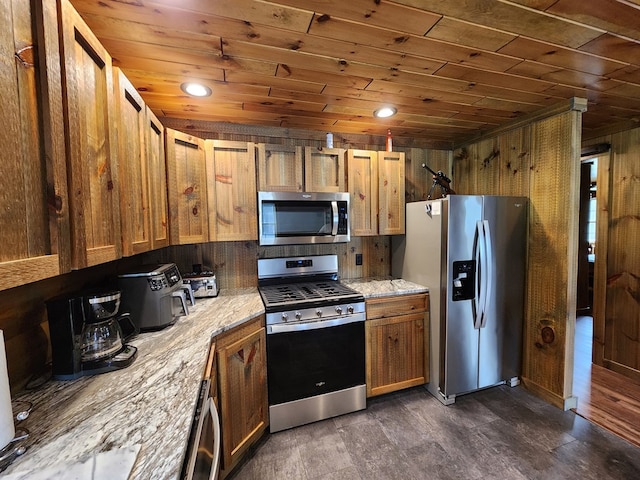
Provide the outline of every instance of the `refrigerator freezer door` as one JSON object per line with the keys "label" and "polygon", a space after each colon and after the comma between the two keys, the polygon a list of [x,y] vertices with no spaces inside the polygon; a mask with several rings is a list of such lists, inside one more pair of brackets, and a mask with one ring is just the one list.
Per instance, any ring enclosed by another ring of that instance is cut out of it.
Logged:
{"label": "refrigerator freezer door", "polygon": [[[442,275],[446,277],[446,299],[440,313],[440,343],[441,347],[440,388],[445,397],[471,391],[478,388],[479,329],[474,328],[475,313],[478,305],[477,295],[472,299],[459,299],[454,296],[456,285],[460,280],[453,262],[466,262],[470,263],[476,260],[475,253],[478,240],[476,225],[482,218],[482,196],[450,195],[443,204],[442,227],[443,240],[447,246],[447,254],[442,264]],[[477,285],[478,274],[476,265],[475,273]]]}
{"label": "refrigerator freezer door", "polygon": [[485,312],[484,325],[480,330],[479,341],[479,369],[478,388],[491,386],[521,375],[521,360],[524,307],[524,284],[526,253],[526,234],[527,200],[521,197],[507,197],[485,196],[483,204],[483,221],[490,232],[491,244],[488,248],[495,253],[488,256],[486,267],[490,274]]}

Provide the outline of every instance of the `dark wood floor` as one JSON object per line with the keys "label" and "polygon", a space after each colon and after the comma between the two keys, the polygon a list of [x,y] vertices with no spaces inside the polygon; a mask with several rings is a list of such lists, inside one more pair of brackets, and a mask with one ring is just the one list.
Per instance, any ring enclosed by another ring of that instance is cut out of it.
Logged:
{"label": "dark wood floor", "polygon": [[256,479],[265,480],[394,479],[467,479],[498,480],[551,479],[612,480],[640,478],[640,449],[602,428],[569,411],[563,411],[534,396],[522,387],[500,386],[458,397],[454,405],[444,407],[423,388],[419,387],[371,399],[366,410],[265,436],[240,469],[232,476],[233,480]]}
{"label": "dark wood floor", "polygon": [[577,318],[576,331],[573,394],[578,397],[577,414],[599,425],[603,426],[623,438],[640,447],[640,385],[617,373],[591,363],[592,359],[593,322],[591,317],[582,316]]}

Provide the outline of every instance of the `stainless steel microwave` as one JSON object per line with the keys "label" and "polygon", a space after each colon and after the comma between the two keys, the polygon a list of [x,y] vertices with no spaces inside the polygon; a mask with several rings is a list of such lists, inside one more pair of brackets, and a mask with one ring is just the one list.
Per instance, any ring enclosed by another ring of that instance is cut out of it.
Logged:
{"label": "stainless steel microwave", "polygon": [[312,192],[258,192],[259,245],[280,245],[348,242],[350,238],[349,207],[349,193],[343,192],[336,193]]}

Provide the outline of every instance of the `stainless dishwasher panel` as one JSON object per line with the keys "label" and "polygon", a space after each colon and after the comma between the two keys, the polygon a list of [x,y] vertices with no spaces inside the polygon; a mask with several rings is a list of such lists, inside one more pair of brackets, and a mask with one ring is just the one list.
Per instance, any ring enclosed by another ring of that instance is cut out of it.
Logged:
{"label": "stainless dishwasher panel", "polygon": [[203,426],[200,437],[200,443],[197,449],[193,473],[191,478],[195,480],[217,480],[220,463],[220,450],[221,436],[219,418],[215,403],[211,397],[207,402],[206,414],[203,422]]}
{"label": "stainless dishwasher panel", "polygon": [[220,457],[221,435],[219,418],[214,400],[210,395],[210,380],[206,379],[202,381],[188,445],[184,460],[180,479],[190,480],[217,480],[220,466]]}

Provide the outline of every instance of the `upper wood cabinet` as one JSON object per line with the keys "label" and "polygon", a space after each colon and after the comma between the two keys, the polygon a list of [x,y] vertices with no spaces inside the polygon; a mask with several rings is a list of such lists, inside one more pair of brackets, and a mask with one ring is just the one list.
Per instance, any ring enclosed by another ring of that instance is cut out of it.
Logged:
{"label": "upper wood cabinet", "polygon": [[401,152],[378,152],[378,204],[379,210],[378,217],[378,233],[381,235],[393,235],[405,233],[405,154]]}
{"label": "upper wood cabinet", "polygon": [[305,191],[310,192],[346,192],[344,158],[345,150],[338,148],[327,148],[305,147]]}
{"label": "upper wood cabinet", "polygon": [[350,219],[351,235],[356,236],[405,234],[405,154],[401,152],[380,152],[364,150],[349,150],[347,152],[347,164],[348,190],[350,194],[350,207],[351,215]]}
{"label": "upper wood cabinet", "polygon": [[[60,274],[70,269],[69,224],[62,110],[62,101],[56,6],[54,2],[36,2],[39,9],[31,11],[29,0],[10,0],[0,3],[0,88],[2,95],[2,106],[0,110],[0,150],[2,157],[0,168],[0,243],[0,289],[6,289]],[[35,24],[40,26],[36,33]]]}
{"label": "upper wood cabinet", "polygon": [[170,218],[170,233],[171,245],[208,242],[207,184],[204,143],[202,139],[167,128],[165,131],[166,139],[167,182]]}
{"label": "upper wood cabinet", "polygon": [[153,249],[169,246],[168,202],[167,183],[167,173],[165,153],[164,127],[147,105],[145,109],[146,153],[149,172],[149,187],[150,199],[149,203],[151,222],[151,240]]}
{"label": "upper wood cabinet", "polygon": [[211,241],[228,241],[257,240],[257,213],[255,144],[251,142],[242,142],[215,140],[206,140],[207,176],[209,220],[209,237]]}
{"label": "upper wood cabinet", "polygon": [[370,236],[378,234],[378,169],[377,152],[373,151],[348,149],[347,154],[348,190],[350,194],[350,231],[352,236]]}
{"label": "upper wood cabinet", "polygon": [[140,95],[119,68],[114,68],[114,81],[119,154],[119,177],[124,180],[120,182],[120,207],[123,255],[128,256],[151,250],[151,221],[149,203],[149,172],[147,160],[145,137],[147,133],[146,123],[147,119],[145,105]]}
{"label": "upper wood cabinet", "polygon": [[116,139],[111,58],[78,14],[67,0],[60,0],[61,12],[61,51],[63,74],[67,159],[70,199],[72,254],[72,268],[81,268],[117,259],[121,256],[121,241],[117,146]]}
{"label": "upper wood cabinet", "polygon": [[260,143],[257,144],[258,158],[258,186],[260,191],[278,191],[303,192],[303,161],[302,146],[297,146],[275,145]]}

